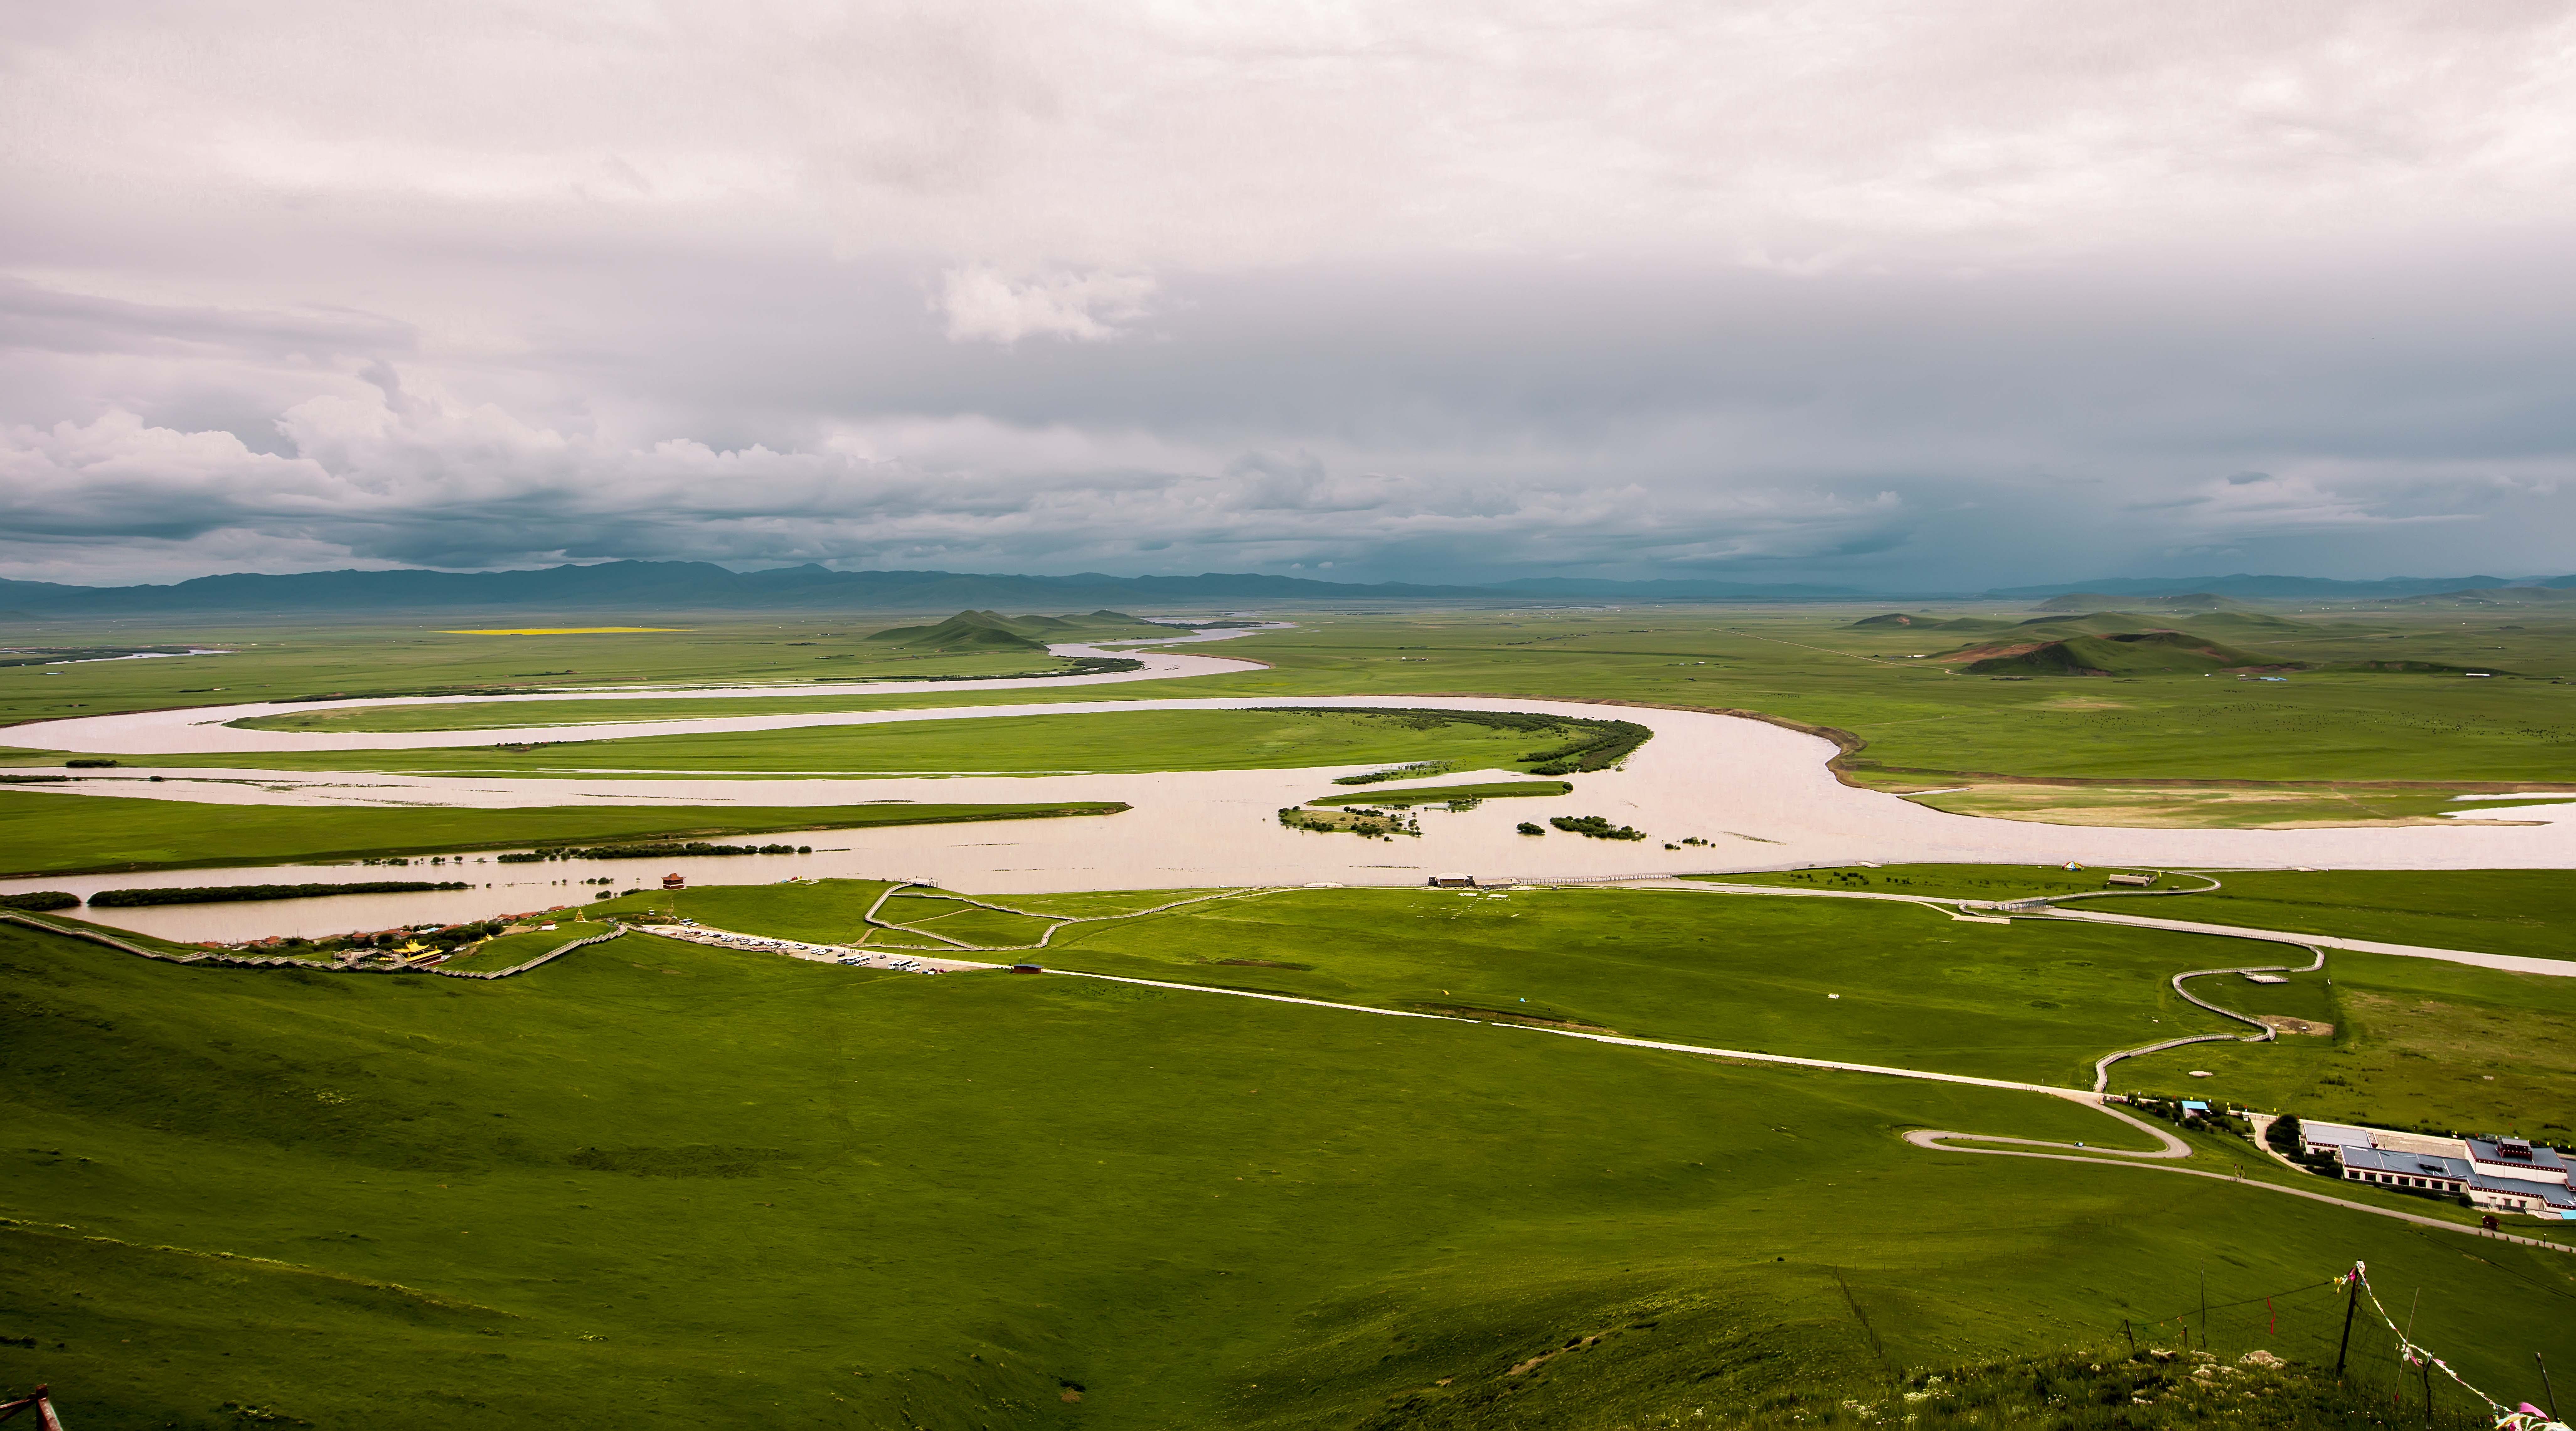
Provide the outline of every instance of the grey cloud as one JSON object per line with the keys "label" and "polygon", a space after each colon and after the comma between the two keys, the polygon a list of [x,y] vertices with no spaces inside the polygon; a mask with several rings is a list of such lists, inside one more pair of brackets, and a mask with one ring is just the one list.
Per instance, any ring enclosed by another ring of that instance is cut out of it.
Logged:
{"label": "grey cloud", "polygon": [[467,567],[615,555],[1071,570],[1321,569],[1352,577],[1719,573],[1959,587],[2163,566],[2215,551],[2337,576],[2437,568],[2553,569],[2574,537],[2576,301],[2561,274],[2576,223],[2576,167],[2549,61],[2576,33],[2554,7],[1907,7],[1565,6],[1532,4],[1164,12],[1117,6],[848,7],[788,24],[761,3],[595,14],[449,6],[435,26],[288,6],[254,18],[109,3],[0,23],[0,121],[28,139],[0,155],[0,573],[110,580],[246,566],[410,562]]}

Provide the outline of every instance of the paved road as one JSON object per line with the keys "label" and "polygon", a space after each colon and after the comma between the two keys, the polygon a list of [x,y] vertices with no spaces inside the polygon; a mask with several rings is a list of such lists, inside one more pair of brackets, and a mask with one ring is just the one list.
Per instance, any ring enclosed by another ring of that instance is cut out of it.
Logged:
{"label": "paved road", "polygon": [[[2116,914],[2099,911],[2052,908],[2011,912],[2009,918],[2069,920],[2287,944],[2310,950],[2326,948],[2437,960],[2509,972],[2576,978],[2576,960],[2502,955],[2230,925]],[[1983,910],[1991,902],[1918,895],[1744,884],[1708,880],[1642,879],[1622,882],[1625,887],[1692,890],[1728,894],[1892,901],[1939,907],[1959,918],[1963,909]]]}
{"label": "paved road", "polygon": [[2272,941],[2280,943],[2437,960],[2509,972],[2558,976],[2576,976],[2576,960],[2504,955],[2227,925],[2107,913],[2100,911],[2054,909],[2039,917]]}

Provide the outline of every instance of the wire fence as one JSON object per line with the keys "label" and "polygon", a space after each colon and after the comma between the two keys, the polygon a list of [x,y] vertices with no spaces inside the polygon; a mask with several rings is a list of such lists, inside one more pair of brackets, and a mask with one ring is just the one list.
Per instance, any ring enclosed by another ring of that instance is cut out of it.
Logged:
{"label": "wire fence", "polygon": [[[2451,1368],[2439,1353],[2410,1340],[2407,1324],[2420,1312],[2412,1296],[2382,1295],[2363,1276],[2358,1286],[2340,1275],[2255,1296],[2198,1302],[2126,1319],[2113,1334],[2131,1346],[2176,1351],[2205,1351],[2231,1363],[2256,1350],[2323,1368],[2342,1367],[2342,1381],[2383,1399],[2392,1413],[2411,1423],[2495,1425],[2497,1417],[2525,1401],[2547,1410],[2549,1393],[2536,1360],[2505,1379],[2483,1372],[2476,1386]],[[2528,1358],[2531,1348],[2513,1353]]]}

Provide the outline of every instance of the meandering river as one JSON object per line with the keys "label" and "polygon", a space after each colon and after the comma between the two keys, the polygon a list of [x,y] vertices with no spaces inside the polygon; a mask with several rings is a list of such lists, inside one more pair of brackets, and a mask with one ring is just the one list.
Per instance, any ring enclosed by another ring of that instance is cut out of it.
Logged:
{"label": "meandering river", "polygon": [[[245,867],[0,881],[0,892],[384,878],[465,879],[476,887],[455,892],[96,911],[87,917],[181,940],[326,933],[530,909],[587,898],[586,879],[609,876],[619,891],[677,872],[693,883],[764,883],[792,877],[909,877],[977,893],[1299,884],[1418,885],[1441,871],[1535,879],[1730,871],[1863,862],[2080,863],[2164,867],[2562,868],[2576,865],[2576,805],[2480,806],[2466,815],[2534,824],[2259,830],[2137,829],[2065,826],[1952,815],[1836,780],[1828,741],[1762,722],[1701,712],[1506,698],[1304,696],[1092,701],[545,726],[546,738],[564,740],[1039,715],[1312,706],[1510,711],[1639,721],[1656,733],[1621,769],[1573,776],[1567,796],[1492,800],[1465,812],[1423,807],[1420,836],[1375,840],[1283,828],[1275,811],[1331,791],[1331,778],[1371,767],[1168,773],[817,779],[441,776],[160,768],[43,787],[65,799],[148,798],[239,804],[502,807],[551,805],[824,806],[879,800],[973,803],[1121,800],[1134,808],[1117,816],[835,831],[804,835],[812,855],[499,864],[471,855],[398,873],[341,864]],[[13,745],[107,755],[486,746],[528,736],[528,729],[365,734],[243,730],[224,723],[283,710],[495,701],[481,696],[237,706],[55,721],[13,728]],[[1162,680],[1242,669],[1235,660],[1156,652],[1144,670],[1079,679],[975,683],[979,689]],[[1638,842],[1515,833],[1552,815],[1599,815],[1649,833]],[[550,693],[501,701],[815,694],[811,687]],[[851,684],[850,692],[953,691],[966,683]],[[1427,784],[1510,777],[1500,771],[1446,773]],[[1059,655],[1108,654],[1093,647],[1058,646]]]}

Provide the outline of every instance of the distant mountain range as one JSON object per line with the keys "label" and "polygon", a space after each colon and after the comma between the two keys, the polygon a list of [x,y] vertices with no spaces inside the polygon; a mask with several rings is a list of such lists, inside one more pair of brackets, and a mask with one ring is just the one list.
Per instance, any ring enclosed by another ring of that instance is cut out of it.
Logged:
{"label": "distant mountain range", "polygon": [[2355,599],[2409,596],[2517,586],[2576,587],[2576,575],[2534,580],[2478,575],[2449,578],[2393,578],[2365,581],[2285,576],[2239,574],[2184,578],[2113,579],[1994,589],[1985,595],[2001,599],[2056,596],[2073,593],[2094,593],[2117,596],[2160,596],[2202,593],[2236,598],[2277,599],[2308,597]]}
{"label": "distant mountain range", "polygon": [[478,574],[409,570],[213,576],[169,584],[103,588],[0,579],[0,611],[21,619],[172,613],[333,613],[491,609],[760,610],[926,610],[994,607],[1063,609],[1114,604],[1202,605],[1210,602],[1486,599],[1805,600],[1865,597],[1855,588],[1689,581],[1618,582],[1539,578],[1482,586],[1336,582],[1248,573],[1209,573],[1191,577],[1039,576],[918,571],[837,571],[818,565],[739,573],[710,562],[619,562]]}
{"label": "distant mountain range", "polygon": [[[413,570],[221,575],[162,585],[97,587],[0,579],[0,620],[36,620],[145,614],[345,614],[471,610],[780,611],[868,611],[1186,606],[1239,602],[1470,601],[1572,602],[1925,600],[1930,595],[1874,593],[1853,587],[1693,580],[1618,581],[1544,576],[1477,585],[1342,582],[1249,573],[1124,577],[1093,573],[1059,576],[908,571],[839,571],[816,565],[740,573],[705,562],[619,561],[522,571],[465,573]],[[2231,598],[2384,599],[2511,587],[2576,588],[2576,575],[2534,582],[2487,576],[2346,581],[2300,577],[2238,575],[2171,579],[2105,579],[1988,591],[1988,599],[2046,598],[2073,593],[2130,598],[2206,593]]]}

